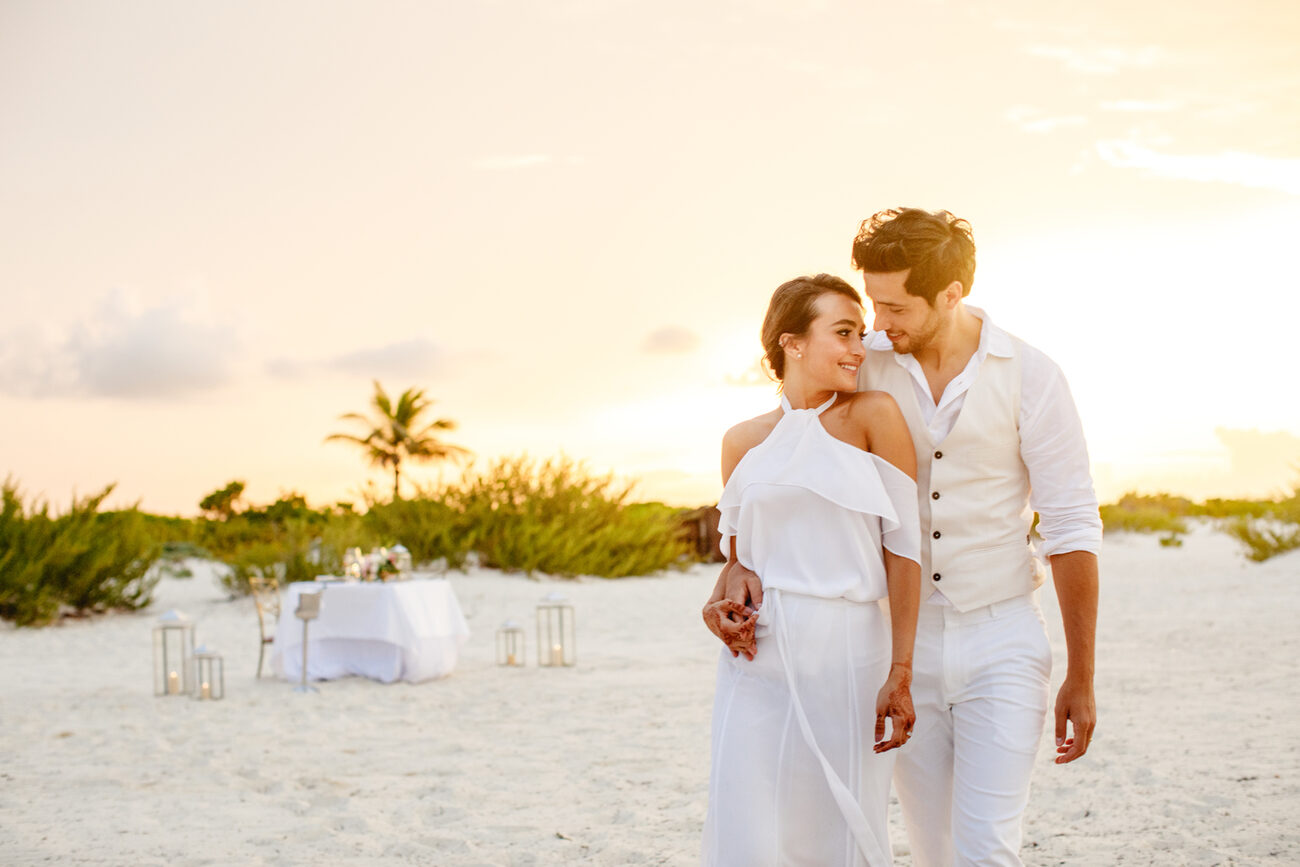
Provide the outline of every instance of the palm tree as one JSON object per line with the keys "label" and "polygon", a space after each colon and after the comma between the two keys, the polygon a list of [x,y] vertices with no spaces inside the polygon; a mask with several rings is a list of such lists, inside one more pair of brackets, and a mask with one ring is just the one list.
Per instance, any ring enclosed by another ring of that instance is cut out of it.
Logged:
{"label": "palm tree", "polygon": [[422,415],[432,407],[433,401],[426,398],[423,389],[409,388],[400,395],[395,406],[376,379],[371,405],[375,413],[369,418],[357,413],[347,413],[340,416],[340,420],[358,421],[372,428],[364,436],[342,433],[331,434],[325,438],[326,442],[334,440],[349,442],[364,448],[372,466],[392,469],[394,482],[393,499],[400,498],[400,475],[403,461],[457,460],[472,454],[467,449],[439,441],[436,433],[455,429],[455,423],[447,419],[437,419],[417,430]]}

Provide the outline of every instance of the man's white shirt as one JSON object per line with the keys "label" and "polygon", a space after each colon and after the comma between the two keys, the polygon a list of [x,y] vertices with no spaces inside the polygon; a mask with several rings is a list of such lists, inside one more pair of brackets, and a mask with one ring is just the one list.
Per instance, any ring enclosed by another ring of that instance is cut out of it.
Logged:
{"label": "man's white shirt", "polygon": [[[966,309],[982,321],[979,346],[962,372],[949,383],[936,404],[921,366],[912,355],[895,354],[885,332],[869,332],[863,342],[869,351],[889,351],[911,377],[918,404],[932,439],[940,443],[953,428],[981,364],[988,355],[1012,357],[1014,342],[1019,344],[1021,367],[1021,397],[1019,415],[1020,452],[1029,474],[1031,508],[1039,514],[1038,531],[1044,540],[1037,553],[1042,557],[1075,551],[1100,552],[1102,529],[1082,425],[1066,381],[1059,367],[1045,354],[999,328],[983,310],[967,305]],[[931,601],[941,601],[937,591]]]}

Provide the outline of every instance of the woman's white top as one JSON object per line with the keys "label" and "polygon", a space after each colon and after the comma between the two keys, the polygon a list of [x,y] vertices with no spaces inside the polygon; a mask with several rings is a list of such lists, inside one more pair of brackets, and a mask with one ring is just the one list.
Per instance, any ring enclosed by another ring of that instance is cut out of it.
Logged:
{"label": "woman's white top", "polygon": [[758,575],[765,590],[772,588],[814,596],[869,602],[885,598],[888,592],[882,548],[919,563],[919,524],[916,483],[905,473],[882,458],[834,437],[824,427],[819,416],[835,402],[835,397],[815,409],[794,410],[783,395],[783,416],[769,435],[742,458],[728,480],[719,503],[722,553],[729,555],[734,536],[738,561]]}

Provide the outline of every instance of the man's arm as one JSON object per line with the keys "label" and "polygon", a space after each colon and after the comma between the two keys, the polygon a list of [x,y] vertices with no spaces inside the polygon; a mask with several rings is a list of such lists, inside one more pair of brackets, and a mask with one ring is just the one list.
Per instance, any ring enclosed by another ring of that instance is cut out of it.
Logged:
{"label": "man's arm", "polygon": [[1101,525],[1081,421],[1063,374],[1051,359],[1029,346],[1022,357],[1021,452],[1030,476],[1030,505],[1040,516],[1038,529],[1044,539],[1041,550],[1051,563],[1067,642],[1068,664],[1066,678],[1057,696],[1056,711],[1057,764],[1064,764],[1079,758],[1087,751],[1097,718],[1093,686],[1099,573],[1097,557],[1101,544]]}
{"label": "man's arm", "polygon": [[[1096,723],[1096,709],[1093,684],[1095,655],[1095,636],[1099,590],[1098,558],[1090,552],[1073,551],[1051,556],[1052,573],[1060,606],[1067,647],[1067,670],[1065,679],[1058,694],[1055,710],[1056,764],[1064,764],[1082,757],[1087,751]],[[1067,738],[1067,720],[1072,726],[1073,732]]]}
{"label": "man's arm", "polygon": [[746,659],[753,660],[756,648],[755,634],[757,615],[742,601],[738,603],[728,597],[726,590],[729,575],[737,570],[754,575],[736,560],[734,536],[731,541],[731,552],[728,560],[721,570],[712,594],[702,610],[702,616],[708,629],[731,650],[733,657],[745,652]]}

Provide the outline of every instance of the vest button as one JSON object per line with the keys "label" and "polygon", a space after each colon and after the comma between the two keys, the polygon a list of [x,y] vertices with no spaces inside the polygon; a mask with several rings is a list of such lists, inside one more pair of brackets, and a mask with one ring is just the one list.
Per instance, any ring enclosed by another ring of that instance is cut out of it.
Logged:
{"label": "vest button", "polygon": [[935,582],[941,581],[941,577],[940,573],[934,573],[932,577]]}
{"label": "vest button", "polygon": [[942,459],[943,455],[943,451],[936,451],[934,454],[934,458],[937,459]]}
{"label": "vest button", "polygon": [[940,499],[940,493],[936,491],[932,493],[932,500],[936,500]]}
{"label": "vest button", "polygon": [[932,535],[934,539],[938,539],[942,537],[940,531],[935,530]]}

